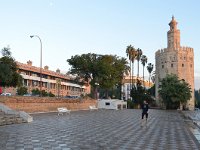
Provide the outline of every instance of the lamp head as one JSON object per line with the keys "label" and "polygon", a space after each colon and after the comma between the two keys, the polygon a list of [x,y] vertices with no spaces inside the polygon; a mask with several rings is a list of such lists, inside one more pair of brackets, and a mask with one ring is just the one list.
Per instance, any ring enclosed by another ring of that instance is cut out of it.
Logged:
{"label": "lamp head", "polygon": [[33,38],[35,36],[32,35],[29,37]]}

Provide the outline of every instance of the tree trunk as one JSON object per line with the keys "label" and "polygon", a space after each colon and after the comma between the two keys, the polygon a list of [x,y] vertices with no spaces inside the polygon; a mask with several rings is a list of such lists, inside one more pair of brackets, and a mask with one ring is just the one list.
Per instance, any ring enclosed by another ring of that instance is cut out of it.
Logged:
{"label": "tree trunk", "polygon": [[150,80],[151,74],[149,72],[149,89],[150,87]]}
{"label": "tree trunk", "polygon": [[131,78],[132,71],[131,60],[130,61],[130,88],[131,90],[132,82],[132,76]]}
{"label": "tree trunk", "polygon": [[108,96],[108,90],[106,88],[106,99],[110,98]]}
{"label": "tree trunk", "polygon": [[144,82],[144,64],[143,67],[143,87],[145,87]]}
{"label": "tree trunk", "polygon": [[137,79],[139,76],[139,59],[138,62],[138,70]]}

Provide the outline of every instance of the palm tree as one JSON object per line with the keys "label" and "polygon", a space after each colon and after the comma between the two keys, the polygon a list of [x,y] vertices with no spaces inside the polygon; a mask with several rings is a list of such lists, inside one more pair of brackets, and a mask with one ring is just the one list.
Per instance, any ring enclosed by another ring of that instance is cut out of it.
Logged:
{"label": "palm tree", "polygon": [[155,83],[155,79],[156,75],[155,71],[153,71],[151,77],[152,82]]}
{"label": "palm tree", "polygon": [[130,44],[128,47],[127,45],[126,52],[127,56],[130,62],[130,88],[131,86],[131,52],[133,48],[132,44],[131,46]]}
{"label": "palm tree", "polygon": [[143,66],[143,86],[145,86],[144,83],[144,68],[147,62],[147,58],[146,55],[142,55],[141,58],[141,63]]}
{"label": "palm tree", "polygon": [[150,88],[150,83],[151,73],[153,70],[153,64],[152,63],[148,63],[147,69],[149,73],[149,86]]}
{"label": "palm tree", "polygon": [[133,77],[132,79],[131,77],[135,76],[134,75],[134,62],[136,58],[137,54],[137,52],[135,48],[131,45],[129,45],[128,47],[127,45],[126,52],[128,57],[130,61],[130,89],[132,86]]}
{"label": "palm tree", "polygon": [[139,62],[143,53],[141,49],[139,47],[137,50],[137,54],[136,58],[138,62],[138,68],[137,79],[139,76]]}
{"label": "palm tree", "polygon": [[133,46],[132,52],[131,50],[131,55],[132,69],[132,81],[134,85],[133,76],[134,78],[134,62],[137,56],[137,51]]}

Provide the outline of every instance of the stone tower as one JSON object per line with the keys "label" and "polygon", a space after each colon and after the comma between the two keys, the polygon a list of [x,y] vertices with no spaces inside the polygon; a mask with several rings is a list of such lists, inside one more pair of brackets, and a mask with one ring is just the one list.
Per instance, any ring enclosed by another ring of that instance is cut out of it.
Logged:
{"label": "stone tower", "polygon": [[194,104],[195,106],[194,99],[194,57],[193,48],[187,47],[182,47],[180,44],[180,30],[177,29],[177,24],[178,24],[174,17],[172,17],[172,19],[170,23],[169,22],[170,29],[167,33],[167,48],[166,48],[159,50],[155,53],[156,65],[156,97],[158,104],[159,102],[159,96],[158,91],[159,85],[159,81],[163,78],[168,74],[175,74],[180,78],[178,79],[183,79],[188,83],[190,84],[192,92],[192,97],[188,102],[187,106],[190,110],[194,110]]}

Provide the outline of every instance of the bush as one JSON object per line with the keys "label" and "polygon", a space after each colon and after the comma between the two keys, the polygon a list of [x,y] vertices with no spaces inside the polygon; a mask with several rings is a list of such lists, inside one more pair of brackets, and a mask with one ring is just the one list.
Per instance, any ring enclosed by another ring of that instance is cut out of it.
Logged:
{"label": "bush", "polygon": [[55,97],[55,95],[53,93],[49,92],[48,95],[50,97]]}
{"label": "bush", "polygon": [[133,109],[134,107],[134,102],[133,101],[129,99],[128,101],[127,99],[127,108],[129,109]]}
{"label": "bush", "polygon": [[40,95],[40,92],[38,88],[32,90],[32,95],[36,96],[34,95]]}
{"label": "bush", "polygon": [[20,95],[22,95],[27,94],[28,89],[25,87],[19,87],[17,90],[17,94]]}

